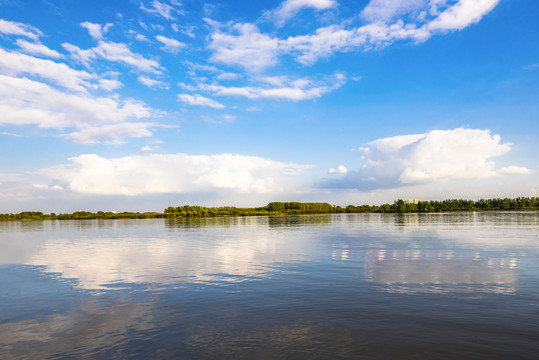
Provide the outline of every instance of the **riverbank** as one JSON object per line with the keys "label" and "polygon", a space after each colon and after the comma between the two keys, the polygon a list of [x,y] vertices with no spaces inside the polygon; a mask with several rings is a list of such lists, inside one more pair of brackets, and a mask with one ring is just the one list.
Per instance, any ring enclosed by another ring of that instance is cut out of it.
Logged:
{"label": "riverbank", "polygon": [[47,214],[42,212],[34,211],[26,211],[14,214],[0,214],[0,221],[58,220],[99,219],[139,219],[162,218],[211,217],[234,216],[276,216],[296,214],[364,213],[422,213],[467,211],[494,211],[498,210],[508,211],[539,210],[539,197],[519,197],[517,198],[503,198],[473,200],[451,199],[440,201],[413,201],[395,200],[393,204],[373,205],[349,205],[345,207],[321,202],[272,202],[265,206],[254,208],[241,208],[229,206],[219,207],[208,207],[187,205],[167,207],[163,212],[125,212],[99,211],[95,212],[83,211],[57,214],[53,212]]}

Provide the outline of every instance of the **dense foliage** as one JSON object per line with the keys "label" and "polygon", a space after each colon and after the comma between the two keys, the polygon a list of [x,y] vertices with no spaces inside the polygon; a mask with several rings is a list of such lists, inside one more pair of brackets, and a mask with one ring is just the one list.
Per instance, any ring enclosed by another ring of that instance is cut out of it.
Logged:
{"label": "dense foliage", "polygon": [[61,214],[24,211],[17,214],[0,214],[0,221],[33,220],[109,219],[136,219],[159,218],[207,217],[226,216],[250,216],[273,215],[302,214],[356,213],[396,212],[400,213],[411,212],[427,213],[432,212],[475,211],[504,210],[539,210],[539,198],[533,197],[521,197],[513,199],[504,198],[472,200],[454,199],[439,201],[425,201],[407,202],[401,199],[397,200],[392,204],[374,205],[346,206],[345,208],[327,203],[277,202],[271,202],[267,206],[255,208],[219,207],[209,207],[185,205],[176,207],[170,206],[165,209],[163,213],[153,212],[123,212],[119,213],[99,211],[95,213],[84,211],[79,211],[69,214]]}

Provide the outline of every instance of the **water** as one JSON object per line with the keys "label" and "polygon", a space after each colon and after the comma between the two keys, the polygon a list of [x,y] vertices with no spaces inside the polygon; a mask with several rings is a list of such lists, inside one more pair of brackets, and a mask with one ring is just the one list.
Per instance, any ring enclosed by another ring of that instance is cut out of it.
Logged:
{"label": "water", "polygon": [[154,359],[397,359],[478,359],[535,359],[539,350],[539,212],[494,212],[416,215],[356,214],[274,217],[254,217],[175,220],[108,220],[0,223],[0,359],[127,358]]}

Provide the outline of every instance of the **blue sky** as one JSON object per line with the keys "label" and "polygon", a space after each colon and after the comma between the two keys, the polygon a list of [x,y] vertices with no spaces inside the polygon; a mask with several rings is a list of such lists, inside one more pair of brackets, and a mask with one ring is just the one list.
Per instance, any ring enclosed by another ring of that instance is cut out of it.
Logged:
{"label": "blue sky", "polygon": [[170,0],[118,1],[0,1],[0,211],[155,210],[178,204],[261,206],[270,201],[326,201],[340,205],[389,203],[398,198],[430,199],[532,196],[539,187],[537,144],[539,109],[539,2],[519,0],[388,0],[182,1]]}

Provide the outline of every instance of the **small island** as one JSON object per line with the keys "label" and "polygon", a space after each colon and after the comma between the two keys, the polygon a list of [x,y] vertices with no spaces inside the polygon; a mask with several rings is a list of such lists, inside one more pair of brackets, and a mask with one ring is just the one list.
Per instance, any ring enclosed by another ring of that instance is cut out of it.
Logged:
{"label": "small island", "polygon": [[231,206],[209,207],[194,205],[168,206],[163,212],[109,212],[99,211],[95,212],[83,211],[57,214],[52,212],[48,214],[37,211],[25,211],[15,214],[0,214],[0,221],[58,220],[103,219],[134,219],[167,218],[213,217],[234,216],[275,216],[309,214],[367,213],[428,213],[468,211],[514,211],[539,210],[539,197],[518,197],[516,198],[501,198],[473,200],[455,199],[449,199],[441,201],[395,200],[393,204],[373,205],[350,205],[343,207],[323,202],[272,202],[265,206],[252,208],[240,208]]}

